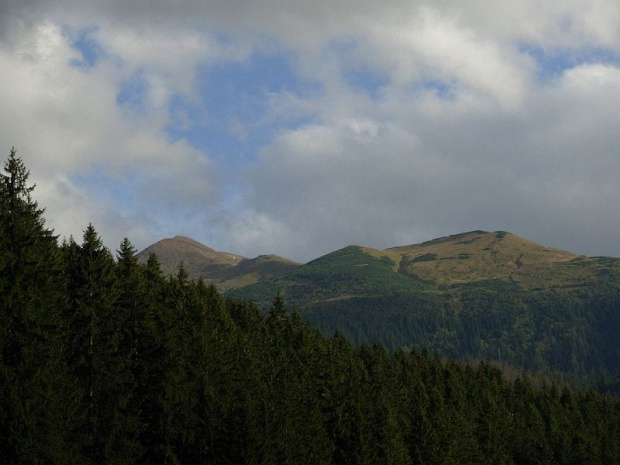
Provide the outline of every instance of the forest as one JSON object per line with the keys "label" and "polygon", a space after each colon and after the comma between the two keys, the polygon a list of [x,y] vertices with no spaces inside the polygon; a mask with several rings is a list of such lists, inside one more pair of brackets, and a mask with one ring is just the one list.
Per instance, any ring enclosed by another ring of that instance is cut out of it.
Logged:
{"label": "forest", "polygon": [[[526,287],[515,281],[496,279],[474,280],[446,286],[437,286],[394,272],[394,263],[386,257],[374,258],[356,246],[350,246],[308,263],[285,275],[240,288],[226,291],[226,295],[259,303],[266,310],[277,292],[309,322],[328,337],[338,330],[354,345],[379,343],[391,352],[404,348],[436,352],[443,357],[467,361],[477,359],[492,360],[528,371],[542,373],[555,379],[620,394],[620,340],[617,336],[620,326],[620,269],[618,259],[607,257],[579,257],[548,269],[547,274],[554,276],[556,282],[540,279],[536,287]],[[562,285],[557,284],[558,276],[571,278]],[[427,255],[413,261],[432,260]]]}
{"label": "forest", "polygon": [[339,332],[327,337],[307,322],[277,294],[266,312],[250,301],[223,297],[214,286],[191,280],[182,266],[174,276],[164,278],[156,255],[139,265],[133,244],[125,238],[114,253],[107,249],[93,225],[87,225],[79,242],[71,238],[61,242],[45,224],[44,211],[33,198],[34,186],[29,184],[27,168],[13,149],[7,159],[0,180],[0,457],[5,464],[121,464],[144,463],[181,464],[524,464],[620,464],[620,399],[591,389],[577,389],[565,384],[535,380],[522,373],[509,379],[500,370],[485,362],[467,363],[444,358],[423,349],[387,351],[381,344],[354,345]]}

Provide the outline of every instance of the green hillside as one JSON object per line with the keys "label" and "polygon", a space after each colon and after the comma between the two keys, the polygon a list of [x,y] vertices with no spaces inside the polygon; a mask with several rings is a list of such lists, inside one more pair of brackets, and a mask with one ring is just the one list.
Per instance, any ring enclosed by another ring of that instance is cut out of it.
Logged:
{"label": "green hillside", "polygon": [[305,308],[336,300],[343,301],[374,297],[393,297],[397,295],[442,294],[459,295],[463,290],[484,289],[490,292],[522,291],[534,294],[550,291],[560,295],[584,295],[599,291],[603,287],[616,287],[620,281],[620,259],[608,257],[588,257],[543,246],[503,231],[490,232],[474,231],[429,241],[424,243],[381,250],[358,246],[349,246],[311,261],[304,265],[283,270],[281,275],[263,279],[251,285],[231,286],[239,289],[229,291],[231,295],[246,297],[258,302],[268,303],[279,292],[293,305]]}
{"label": "green hillside", "polygon": [[618,278],[620,274],[620,260],[600,257],[587,257],[540,245],[504,231],[489,232],[475,231],[429,241],[421,244],[393,248],[388,250],[401,256],[399,272],[414,278],[421,278],[445,290],[451,287],[492,280],[515,283],[525,290],[535,290],[554,289],[558,291],[569,290],[608,278]]}
{"label": "green hillside", "polygon": [[229,295],[266,305],[278,293],[308,321],[328,335],[338,331],[357,344],[378,342],[391,350],[402,348],[429,349],[452,358],[495,360],[528,370],[537,371],[572,380],[594,379],[604,373],[616,375],[620,372],[620,347],[616,335],[620,327],[620,260],[608,257],[586,257],[542,246],[506,232],[473,231],[420,244],[394,248],[383,251],[352,245],[314,260],[283,276],[228,291]]}
{"label": "green hillside", "polygon": [[350,246],[321,257],[306,264],[283,276],[231,291],[230,294],[260,303],[269,303],[278,292],[292,305],[302,308],[321,305],[335,301],[348,301],[363,298],[400,294],[416,294],[422,292],[433,291],[432,287],[420,281],[403,275],[397,272],[398,264],[389,253],[357,246]]}
{"label": "green hillside", "polygon": [[192,278],[216,284],[225,295],[251,301],[266,309],[278,293],[309,322],[329,336],[338,331],[356,344],[379,342],[391,351],[401,348],[428,349],[451,358],[493,360],[522,369],[541,372],[562,378],[591,383],[600,377],[620,373],[620,346],[617,335],[620,330],[620,259],[608,257],[587,257],[538,244],[505,231],[472,231],[420,243],[380,250],[354,245],[333,252],[302,265],[274,255],[263,255],[252,259],[214,250],[187,238],[178,237],[161,241],[138,255],[146,262],[149,250],[157,253],[165,272],[170,275],[182,262]]}

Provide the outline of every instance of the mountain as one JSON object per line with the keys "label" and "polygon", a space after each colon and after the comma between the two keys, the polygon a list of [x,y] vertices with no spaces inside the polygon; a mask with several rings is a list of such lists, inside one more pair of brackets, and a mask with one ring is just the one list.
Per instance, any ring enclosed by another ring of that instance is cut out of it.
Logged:
{"label": "mountain", "polygon": [[182,263],[192,279],[200,279],[216,283],[223,289],[245,286],[290,272],[299,266],[299,264],[275,255],[264,255],[251,259],[232,253],[217,251],[189,238],[181,236],[164,239],[148,247],[138,254],[139,261],[145,263],[151,253],[155,253],[160,261],[163,273],[167,275],[175,274]]}
{"label": "mountain", "polygon": [[614,280],[620,270],[620,260],[608,257],[589,257],[544,246],[504,231],[487,232],[478,230],[444,237],[421,243],[380,250],[354,245],[327,254],[303,265],[276,255],[263,255],[250,259],[237,254],[217,251],[189,238],[180,236],[159,241],[137,254],[140,260],[145,263],[151,251],[157,254],[165,274],[174,274],[182,262],[192,278],[213,281],[224,289],[245,289],[236,294],[251,294],[260,301],[270,301],[278,291],[294,299],[296,305],[315,304],[323,299],[349,298],[408,289],[417,293],[423,289],[445,292],[464,286],[479,285],[486,282],[513,284],[527,291],[548,290],[572,290],[605,280]]}
{"label": "mountain", "polygon": [[620,260],[607,257],[588,257],[540,245],[507,232],[472,231],[416,244],[380,250],[359,246],[349,246],[316,259],[282,276],[239,289],[234,294],[266,302],[279,291],[293,304],[305,308],[327,301],[400,294],[425,294],[453,293],[464,287],[505,287],[534,292],[548,290],[560,293],[575,293],[578,289],[605,282],[616,282],[620,272]]}
{"label": "mountain", "polygon": [[479,231],[470,232],[437,239],[420,244],[393,248],[388,251],[400,255],[399,272],[410,277],[421,279],[443,289],[469,283],[493,280],[515,283],[527,290],[570,288],[599,278],[601,273],[611,267],[618,271],[618,261],[611,259],[591,258],[552,248],[543,246],[504,231],[489,232]]}
{"label": "mountain", "polygon": [[181,263],[192,278],[217,276],[219,272],[238,264],[244,257],[230,253],[217,251],[189,238],[181,236],[164,239],[148,247],[137,255],[139,260],[144,263],[148,260],[149,255],[152,253],[156,254],[161,264],[163,273],[167,275],[176,273]]}
{"label": "mountain", "polygon": [[[620,374],[620,259],[608,257],[589,257],[543,246],[508,232],[471,231],[422,243],[379,250],[353,244],[301,265],[276,257],[239,258],[236,262],[213,264],[213,250],[204,260],[199,277],[215,281],[229,296],[250,300],[267,309],[276,294],[280,293],[290,308],[296,308],[307,321],[329,336],[337,331],[356,344],[379,342],[390,350],[401,348],[425,348],[450,358],[494,360],[520,368],[579,381],[603,373]],[[214,255],[221,261],[220,251]]]}

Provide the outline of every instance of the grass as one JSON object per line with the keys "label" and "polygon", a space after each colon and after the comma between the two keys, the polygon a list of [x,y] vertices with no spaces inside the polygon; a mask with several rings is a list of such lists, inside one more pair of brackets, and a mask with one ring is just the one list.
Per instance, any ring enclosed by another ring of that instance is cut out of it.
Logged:
{"label": "grass", "polygon": [[374,249],[364,248],[357,246],[349,246],[314,260],[284,276],[252,285],[229,293],[234,296],[258,300],[264,304],[269,302],[278,291],[291,305],[301,307],[308,304],[324,301],[343,300],[364,297],[400,294],[414,294],[429,289],[429,285],[396,272],[398,265],[390,255]]}
{"label": "grass", "polygon": [[420,244],[389,249],[384,251],[357,246],[346,247],[312,261],[283,276],[273,279],[263,280],[240,289],[232,295],[269,303],[278,291],[293,305],[301,309],[309,305],[323,302],[426,293],[457,293],[470,288],[487,288],[492,292],[503,292],[517,288],[537,292],[553,289],[558,292],[570,292],[594,282],[614,282],[620,275],[620,259],[581,256],[543,246],[503,231],[490,232],[474,231]]}

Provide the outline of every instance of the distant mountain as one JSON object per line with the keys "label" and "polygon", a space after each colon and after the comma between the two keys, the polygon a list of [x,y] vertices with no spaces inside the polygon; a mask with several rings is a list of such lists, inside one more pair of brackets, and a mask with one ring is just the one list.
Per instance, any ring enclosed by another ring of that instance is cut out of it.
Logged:
{"label": "distant mountain", "polygon": [[167,275],[176,273],[179,267],[182,263],[192,278],[204,278],[213,276],[217,276],[220,271],[236,265],[243,260],[244,257],[230,253],[217,251],[189,238],[181,236],[164,239],[148,247],[137,255],[141,262],[146,262],[150,253],[155,253],[160,261],[162,267],[162,271]]}
{"label": "distant mountain", "polygon": [[610,262],[586,257],[540,245],[510,233],[499,231],[493,232],[474,231],[466,233],[440,238],[420,244],[392,248],[387,251],[399,255],[399,272],[410,277],[421,279],[443,289],[463,284],[488,280],[497,280],[519,284],[526,289],[571,287],[585,281],[597,278],[597,272],[608,266]]}
{"label": "distant mountain", "polygon": [[215,251],[185,238],[176,238],[164,244],[167,255],[158,255],[168,273],[181,261],[198,277],[215,282],[228,295],[253,301],[266,308],[278,292],[290,306],[297,308],[305,319],[328,335],[338,331],[357,344],[379,342],[391,350],[403,347],[427,348],[451,358],[495,360],[525,369],[579,380],[602,373],[620,374],[620,258],[588,257],[543,246],[504,231],[472,231],[422,243],[379,250],[353,244],[301,265],[273,255],[250,259]]}
{"label": "distant mountain", "polygon": [[[572,289],[601,279],[607,274],[618,272],[619,259],[607,257],[588,257],[544,246],[504,231],[473,231],[444,237],[421,243],[380,250],[353,245],[318,258],[303,265],[276,255],[263,255],[250,259],[234,253],[217,251],[190,238],[179,236],[159,241],[138,254],[140,261],[145,262],[152,251],[159,257],[164,274],[174,274],[182,262],[192,278],[213,281],[225,289],[239,289],[253,285],[258,289],[268,289],[293,295],[303,300],[295,303],[304,306],[317,300],[306,301],[301,297],[307,294],[344,298],[339,292],[346,286],[360,287],[355,295],[389,291],[393,286],[402,287],[405,283],[417,292],[423,284],[428,289],[443,291],[486,281],[513,283],[526,290],[557,289]],[[317,284],[321,289],[308,291]],[[258,295],[262,291],[245,290]],[[351,298],[352,287],[347,292]]]}
{"label": "distant mountain", "polygon": [[145,263],[152,252],[156,254],[162,266],[162,272],[167,275],[175,274],[182,263],[191,278],[214,282],[223,289],[246,286],[267,279],[285,274],[297,268],[300,264],[274,255],[264,255],[251,259],[232,253],[217,251],[189,238],[181,236],[177,236],[173,238],[164,239],[148,247],[138,254],[139,261]]}
{"label": "distant mountain", "polygon": [[473,231],[416,244],[381,250],[358,246],[349,246],[316,259],[284,275],[237,290],[234,294],[247,296],[259,301],[266,301],[279,291],[295,305],[304,308],[326,301],[399,294],[439,293],[459,290],[464,287],[492,285],[512,287],[527,291],[553,290],[557,292],[573,292],[577,289],[617,278],[620,268],[620,260],[606,257],[588,257],[540,245],[504,231],[489,232]]}

